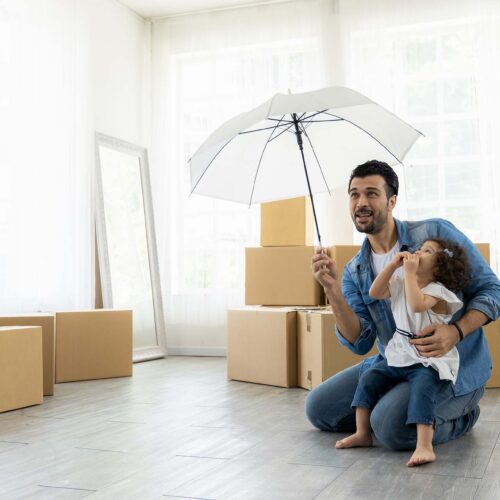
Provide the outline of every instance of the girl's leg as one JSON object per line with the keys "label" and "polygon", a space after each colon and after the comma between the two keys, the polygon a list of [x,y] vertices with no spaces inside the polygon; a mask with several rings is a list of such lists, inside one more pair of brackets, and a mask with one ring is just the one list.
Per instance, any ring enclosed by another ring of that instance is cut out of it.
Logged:
{"label": "girl's leg", "polygon": [[369,447],[373,445],[370,423],[370,415],[371,411],[369,408],[361,407],[356,407],[356,432],[346,438],[336,441],[336,448],[338,449],[356,447]]}
{"label": "girl's leg", "polygon": [[[376,405],[371,414],[370,421],[373,433],[382,446],[395,450],[414,450],[416,446],[416,426],[410,426],[406,424],[408,403],[410,394],[410,387],[408,382],[403,382],[393,388],[384,395]],[[455,397],[451,385],[443,385],[436,395],[436,421],[433,439],[434,445],[446,442],[458,438],[470,431],[478,419],[479,413],[478,403],[484,393],[483,387],[463,396]]]}
{"label": "girl's leg", "polygon": [[434,434],[435,414],[436,396],[440,387],[450,382],[440,381],[438,372],[434,368],[417,365],[407,368],[409,384],[411,389],[408,409],[407,424],[416,424],[417,432],[417,439],[416,448],[411,458],[407,463],[407,467],[412,467],[435,461],[436,457],[434,452],[432,443]]}
{"label": "girl's leg", "polygon": [[432,443],[434,431],[433,426],[428,424],[417,424],[417,446],[411,458],[407,463],[407,467],[412,467],[422,465],[426,463],[435,462],[436,456],[434,452]]}
{"label": "girl's leg", "polygon": [[337,441],[336,448],[340,449],[345,448],[372,446],[372,440],[370,422],[370,418],[371,410],[382,395],[398,380],[399,372],[392,367],[388,367],[386,361],[384,360],[377,363],[361,375],[352,403],[352,407],[356,408],[356,432],[346,438]]}

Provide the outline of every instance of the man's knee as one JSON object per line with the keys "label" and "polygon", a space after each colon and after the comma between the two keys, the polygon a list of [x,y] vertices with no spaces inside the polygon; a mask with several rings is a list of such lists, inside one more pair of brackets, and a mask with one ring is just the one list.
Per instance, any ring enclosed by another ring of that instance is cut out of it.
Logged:
{"label": "man's knee", "polygon": [[377,406],[372,413],[370,421],[374,435],[380,444],[388,449],[397,450],[405,450],[414,448],[416,443],[416,429],[412,426],[406,425],[406,414],[400,416],[399,412],[385,412],[377,411]]}
{"label": "man's knee", "polygon": [[318,386],[309,393],[305,402],[305,413],[312,425],[321,430],[331,431],[348,432],[354,430],[355,426],[354,412],[351,407],[352,398],[357,384],[359,367],[355,366],[347,369],[332,377]]}
{"label": "man's knee", "polygon": [[308,395],[305,402],[305,412],[307,417],[312,425],[321,430],[328,430],[321,418],[321,416],[324,412],[321,394],[317,391],[313,389]]}
{"label": "man's knee", "polygon": [[394,450],[405,450],[414,448],[416,444],[416,430],[415,426],[406,425],[408,400],[408,390],[409,388],[407,383],[401,383],[396,386],[379,401],[373,410],[370,419],[371,427],[376,438],[382,446]]}

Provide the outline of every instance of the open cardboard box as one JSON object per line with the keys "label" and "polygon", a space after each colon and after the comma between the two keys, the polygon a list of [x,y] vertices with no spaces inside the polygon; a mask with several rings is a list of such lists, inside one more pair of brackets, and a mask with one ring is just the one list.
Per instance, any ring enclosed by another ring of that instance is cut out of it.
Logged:
{"label": "open cardboard box", "polygon": [[298,360],[298,386],[308,389],[312,389],[335,374],[349,367],[359,363],[366,358],[379,353],[375,345],[368,353],[362,356],[353,353],[339,343],[335,333],[335,318],[331,310],[324,309],[320,310],[297,311],[297,338]]}

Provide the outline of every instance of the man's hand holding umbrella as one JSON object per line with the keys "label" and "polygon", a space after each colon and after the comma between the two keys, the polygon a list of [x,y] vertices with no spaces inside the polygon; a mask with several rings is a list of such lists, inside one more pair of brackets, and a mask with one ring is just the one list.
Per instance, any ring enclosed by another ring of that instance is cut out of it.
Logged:
{"label": "man's hand holding umbrella", "polygon": [[336,263],[329,257],[324,248],[317,247],[311,261],[311,268],[315,278],[323,287],[327,296],[331,294],[334,296],[341,294],[341,286]]}

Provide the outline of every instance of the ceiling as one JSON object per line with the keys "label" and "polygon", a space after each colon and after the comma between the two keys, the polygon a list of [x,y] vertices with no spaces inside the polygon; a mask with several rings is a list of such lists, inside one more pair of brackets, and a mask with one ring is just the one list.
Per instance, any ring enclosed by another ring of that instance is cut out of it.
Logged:
{"label": "ceiling", "polygon": [[234,7],[240,5],[247,5],[255,3],[266,3],[262,0],[117,0],[123,5],[129,8],[144,18],[158,17],[200,11],[222,8]]}

